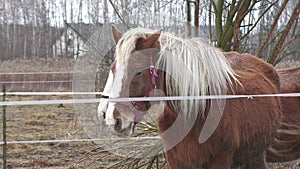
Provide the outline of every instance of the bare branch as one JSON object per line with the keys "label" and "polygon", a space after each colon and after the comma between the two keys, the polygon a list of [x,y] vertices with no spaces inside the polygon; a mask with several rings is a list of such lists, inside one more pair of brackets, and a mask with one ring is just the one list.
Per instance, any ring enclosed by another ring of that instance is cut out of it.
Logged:
{"label": "bare branch", "polygon": [[112,0],[109,0],[110,3],[114,10],[118,16],[119,18],[125,26],[127,28],[125,29],[129,29],[129,28],[128,24],[127,24],[122,16],[121,16],[116,7],[113,3]]}
{"label": "bare branch", "polygon": [[[239,0],[238,7],[236,18],[234,22],[234,26],[233,39],[233,49],[234,51],[238,51],[239,47],[239,31],[240,25],[242,21],[246,15],[248,11],[253,10],[248,8],[251,2],[251,0],[243,0],[242,2],[240,1]],[[254,5],[252,5],[251,7],[252,9]]]}
{"label": "bare branch", "polygon": [[268,60],[269,63],[274,64],[278,56],[281,51],[283,44],[292,26],[295,22],[299,16],[300,10],[300,1],[298,1],[294,10],[291,17],[290,18],[283,33],[277,43],[271,54],[271,55]]}
{"label": "bare branch", "polygon": [[280,8],[278,12],[270,29],[268,33],[265,37],[264,41],[263,42],[260,46],[256,54],[257,57],[259,57],[259,56],[262,52],[265,46],[269,40],[276,26],[281,15],[287,4],[288,0],[284,0],[284,1]]}
{"label": "bare branch", "polygon": [[283,51],[286,47],[287,49],[287,46],[294,42],[296,40],[300,38],[300,35],[294,35],[293,37],[288,40],[285,44],[283,44],[280,50],[281,51]]}
{"label": "bare branch", "polygon": [[241,40],[247,37],[253,30],[261,20],[266,13],[279,1],[277,0],[271,4],[258,18],[256,21],[244,36],[240,38]]}
{"label": "bare branch", "polygon": [[215,0],[210,0],[211,5],[213,8],[216,14],[218,12],[217,7],[214,1]]}

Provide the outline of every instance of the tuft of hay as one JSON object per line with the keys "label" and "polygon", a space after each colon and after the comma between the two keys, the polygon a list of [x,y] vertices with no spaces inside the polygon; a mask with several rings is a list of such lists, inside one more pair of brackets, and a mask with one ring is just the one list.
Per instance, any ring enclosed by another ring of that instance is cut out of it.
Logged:
{"label": "tuft of hay", "polygon": [[[162,141],[155,139],[143,139],[139,140],[138,138],[158,136],[158,131],[154,120],[151,122],[141,123],[136,126],[136,131],[132,137],[134,141],[130,141],[130,138],[125,142],[122,140],[107,141],[107,142],[101,144],[100,146],[84,155],[83,158],[69,168],[79,168],[83,167],[96,168],[124,169],[161,169],[168,168],[164,153]],[[118,155],[117,156],[118,152],[127,152],[126,156],[124,156],[124,153],[119,153],[123,155]],[[133,151],[127,151],[131,149]]]}

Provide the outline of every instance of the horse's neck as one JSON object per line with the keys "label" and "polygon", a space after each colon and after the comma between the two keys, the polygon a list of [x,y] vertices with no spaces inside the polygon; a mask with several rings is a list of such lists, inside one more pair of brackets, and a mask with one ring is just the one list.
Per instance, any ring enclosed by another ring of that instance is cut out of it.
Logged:
{"label": "horse's neck", "polygon": [[[179,119],[176,118],[181,118],[177,115],[179,114],[172,108],[168,102],[165,105],[164,111],[158,116],[157,121],[158,125],[159,133],[161,133],[168,129],[168,128],[172,126],[175,121]],[[194,112],[198,114],[197,115],[195,122],[193,125],[194,130],[191,130],[191,132],[195,132],[196,135],[199,135],[208,114],[210,105],[210,101],[208,101],[207,104],[205,112],[202,114],[198,113],[200,112]],[[185,121],[185,119],[181,119],[184,121]]]}

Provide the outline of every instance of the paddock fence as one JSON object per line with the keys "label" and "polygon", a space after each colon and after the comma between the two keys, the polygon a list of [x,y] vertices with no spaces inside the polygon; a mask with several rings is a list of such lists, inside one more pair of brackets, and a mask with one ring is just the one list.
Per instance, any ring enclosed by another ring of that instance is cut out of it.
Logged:
{"label": "paddock fence", "polygon": [[[25,73],[0,73],[0,83],[3,87],[3,90],[0,95],[3,98],[0,104],[3,108],[2,115],[2,140],[0,144],[3,148],[2,152],[3,166],[4,169],[9,168],[14,164],[8,164],[7,160],[12,157],[7,156],[7,146],[19,146],[31,144],[33,145],[44,144],[51,145],[59,143],[63,148],[62,144],[80,142],[105,142],[110,141],[110,139],[102,138],[95,138],[79,137],[70,139],[67,137],[45,137],[41,135],[30,140],[26,137],[21,139],[11,139],[8,132],[13,131],[8,127],[12,126],[9,123],[13,121],[14,115],[22,113],[13,113],[11,116],[9,108],[14,107],[18,107],[12,111],[21,111],[29,107],[23,107],[26,106],[55,105],[63,105],[63,106],[75,104],[98,104],[101,98],[94,97],[81,99],[79,98],[74,99],[74,95],[96,96],[103,94],[100,92],[72,92],[72,81],[74,72],[29,72]],[[237,98],[254,99],[258,97],[300,97],[300,93],[283,93],[285,94],[253,95],[234,95],[212,96],[200,96],[194,97],[190,96],[180,97],[163,97],[143,98],[125,98],[111,99],[110,101],[116,102],[131,101],[148,101],[171,100],[194,99],[233,99]],[[39,114],[37,115],[37,121],[30,121],[25,123],[37,125],[44,125],[38,118],[44,118]],[[156,140],[161,139],[156,136],[150,137],[133,138],[129,138],[134,140],[143,139],[152,139]],[[34,161],[27,164],[29,165],[33,164],[38,166],[39,162]],[[46,115],[52,118],[57,118],[51,114],[52,115]],[[18,97],[29,97],[23,100]],[[61,99],[57,99],[61,96],[68,96]],[[115,140],[121,140],[124,138],[115,138]],[[45,97],[42,101],[39,96]],[[28,121],[28,119],[24,119],[24,121]],[[53,97],[51,96],[60,96],[58,97]],[[16,97],[18,98],[10,98],[12,97]],[[38,111],[38,107],[35,111]],[[42,151],[48,151],[47,149]]]}
{"label": "paddock fence", "polygon": [[71,91],[72,89],[72,82],[74,73],[80,73],[78,72],[18,72],[14,73],[0,73],[0,85],[5,83],[7,90],[8,91]]}

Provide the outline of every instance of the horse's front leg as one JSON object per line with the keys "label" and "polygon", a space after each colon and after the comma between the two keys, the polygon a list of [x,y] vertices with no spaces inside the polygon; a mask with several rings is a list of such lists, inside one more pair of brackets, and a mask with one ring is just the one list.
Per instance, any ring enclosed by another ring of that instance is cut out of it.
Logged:
{"label": "horse's front leg", "polygon": [[252,168],[259,169],[266,169],[267,167],[265,158],[266,154],[265,152],[262,153],[256,156],[249,159],[246,164],[242,167],[239,168],[243,169],[254,169]]}

